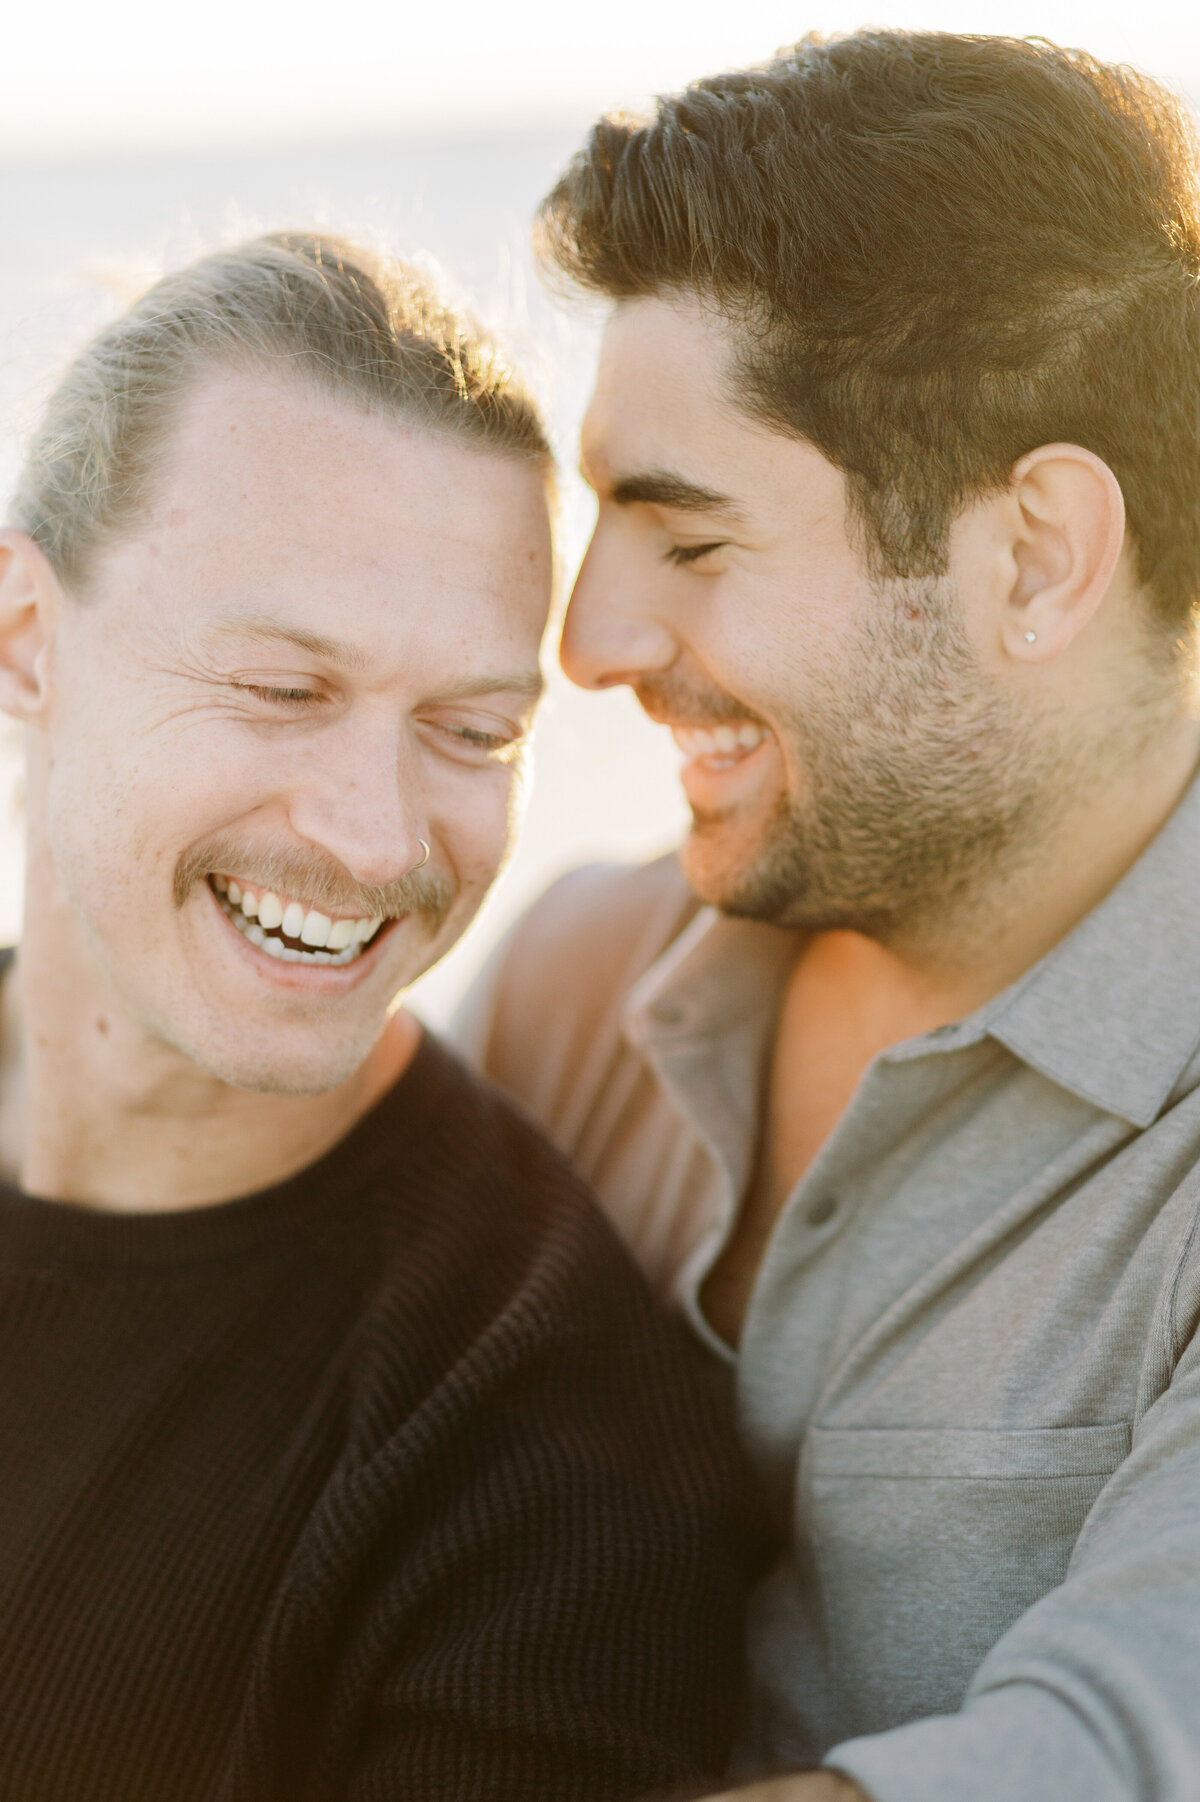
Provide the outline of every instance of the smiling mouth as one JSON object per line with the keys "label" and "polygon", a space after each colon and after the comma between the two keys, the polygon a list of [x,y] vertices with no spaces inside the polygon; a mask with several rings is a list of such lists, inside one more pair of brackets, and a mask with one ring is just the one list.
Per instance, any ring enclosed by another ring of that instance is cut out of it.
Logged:
{"label": "smiling mouth", "polygon": [[295,964],[346,966],[358,960],[386,926],[392,923],[379,917],[365,918],[334,917],[321,912],[305,902],[248,885],[224,874],[211,874],[207,880],[217,902],[231,923],[252,945],[276,960]]}
{"label": "smiling mouth", "polygon": [[768,729],[756,722],[747,720],[736,724],[723,724],[708,728],[676,726],[672,728],[672,735],[678,747],[689,761],[700,762],[712,769],[729,769],[749,757],[763,745],[770,736]]}

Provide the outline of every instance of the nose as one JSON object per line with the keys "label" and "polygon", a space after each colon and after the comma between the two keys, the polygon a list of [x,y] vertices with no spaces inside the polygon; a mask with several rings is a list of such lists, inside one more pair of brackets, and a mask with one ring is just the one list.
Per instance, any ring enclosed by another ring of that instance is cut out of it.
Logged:
{"label": "nose", "polygon": [[330,853],[357,882],[381,886],[408,874],[424,857],[422,838],[430,839],[421,787],[420,760],[397,722],[382,715],[376,718],[345,719],[334,732],[321,732],[311,743],[315,753],[290,795],[288,813],[293,830],[302,838]]}
{"label": "nose", "polygon": [[680,648],[666,620],[656,611],[654,591],[658,585],[655,569],[601,522],[596,529],[573,588],[560,643],[560,661],[567,676],[579,686],[596,690],[631,682],[671,667]]}

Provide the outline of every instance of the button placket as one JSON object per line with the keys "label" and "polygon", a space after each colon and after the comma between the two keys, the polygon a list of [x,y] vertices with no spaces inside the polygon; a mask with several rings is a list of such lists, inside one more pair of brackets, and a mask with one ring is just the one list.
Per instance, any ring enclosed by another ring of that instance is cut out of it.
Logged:
{"label": "button placket", "polygon": [[804,1217],[808,1225],[815,1229],[822,1228],[834,1218],[838,1208],[838,1196],[834,1193],[826,1191],[818,1194],[810,1200],[804,1210]]}

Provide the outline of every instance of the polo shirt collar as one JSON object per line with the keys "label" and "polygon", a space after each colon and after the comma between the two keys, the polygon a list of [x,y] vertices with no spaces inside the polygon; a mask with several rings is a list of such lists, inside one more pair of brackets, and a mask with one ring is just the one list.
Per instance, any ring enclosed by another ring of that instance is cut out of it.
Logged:
{"label": "polo shirt collar", "polygon": [[[1152,843],[1112,891],[1042,960],[943,1039],[930,1034],[908,1044],[907,1056],[926,1050],[948,1051],[990,1035],[1030,1066],[1104,1111],[1144,1129],[1159,1115],[1200,1046],[1200,782],[1197,777]],[[629,1038],[648,1046],[719,1035],[757,1015],[766,1031],[776,1012],[800,936],[775,927],[729,918],[705,907],[631,991],[625,1016]]]}
{"label": "polo shirt collar", "polygon": [[1101,1108],[1144,1129],[1159,1115],[1200,1045],[1200,782],[1197,778],[1149,847],[1111,892],[1049,954],[977,1016],[988,1032],[1024,1061]]}
{"label": "polo shirt collar", "polygon": [[625,1031],[633,1042],[648,1045],[679,1039],[718,1036],[752,1020],[770,1025],[782,999],[784,984],[800,942],[799,935],[786,929],[723,915],[706,905],[630,991],[624,1012]]}

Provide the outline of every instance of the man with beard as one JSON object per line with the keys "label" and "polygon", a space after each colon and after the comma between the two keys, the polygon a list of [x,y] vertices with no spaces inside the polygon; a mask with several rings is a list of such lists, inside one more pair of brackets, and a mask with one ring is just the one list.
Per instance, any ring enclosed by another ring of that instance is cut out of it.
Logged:
{"label": "man with beard", "polygon": [[1183,1802],[1200,1794],[1200,1178],[1200,807],[1194,613],[1200,582],[1200,208],[1192,127],[1155,83],[1046,43],[881,32],[800,44],[762,68],[701,81],[643,121],[603,119],[545,204],[541,242],[552,266],[612,304],[582,445],[599,517],[564,628],[563,665],[585,687],[626,683],[677,738],[694,824],[679,861],[572,875],[535,907],[497,958],[463,1024],[489,1069],[530,1107],[593,1182],[647,1269],[736,1378],[745,1433],[789,1531],[790,1550],[756,1597],[751,1634],[756,1690],[737,1771],[791,1772],[748,1793],[790,1802],[868,1795],[884,1802]]}
{"label": "man with beard", "polygon": [[550,592],[549,449],[534,406],[490,343],[408,271],[323,236],[252,241],[164,279],[71,365],[34,438],[0,550],[0,702],[26,729],[28,874],[23,940],[3,975],[0,1089],[0,1795],[15,1802],[565,1802],[719,1779],[731,1738],[756,1514],[728,1425],[682,1336],[656,1314],[612,1235],[557,1155],[393,1002],[463,931],[506,852]]}

